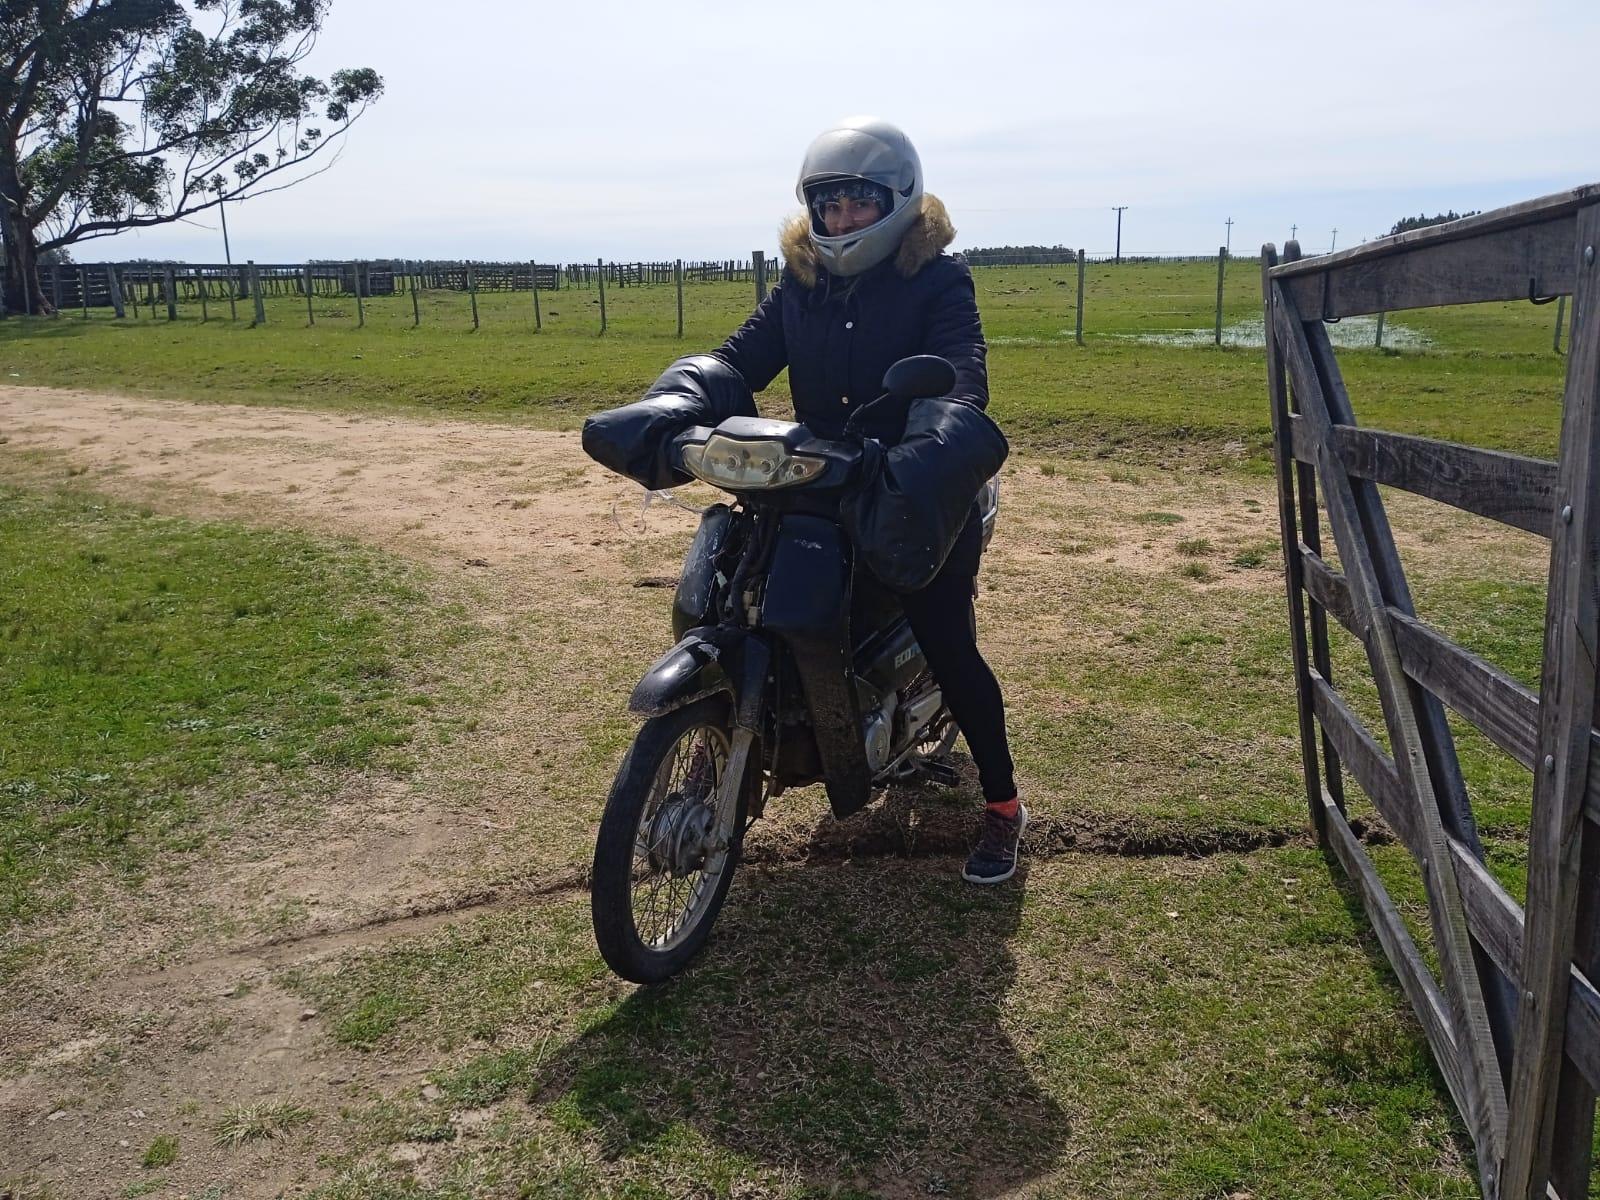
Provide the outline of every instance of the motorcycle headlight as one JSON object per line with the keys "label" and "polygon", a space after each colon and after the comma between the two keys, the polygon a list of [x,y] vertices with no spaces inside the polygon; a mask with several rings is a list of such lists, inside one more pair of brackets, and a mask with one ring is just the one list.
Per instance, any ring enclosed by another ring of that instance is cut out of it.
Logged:
{"label": "motorcycle headlight", "polygon": [[731,491],[741,491],[777,488],[807,482],[821,473],[826,464],[822,459],[789,454],[780,440],[743,441],[714,433],[704,444],[684,447],[682,457],[685,469],[701,480]]}

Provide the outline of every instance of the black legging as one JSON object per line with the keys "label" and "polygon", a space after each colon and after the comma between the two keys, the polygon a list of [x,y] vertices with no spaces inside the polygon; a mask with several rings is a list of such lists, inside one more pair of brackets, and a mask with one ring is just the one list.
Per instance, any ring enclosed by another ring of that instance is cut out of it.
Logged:
{"label": "black legging", "polygon": [[931,671],[978,767],[981,789],[986,801],[1006,801],[1017,795],[1013,764],[1006,735],[1003,698],[996,678],[978,650],[971,621],[971,606],[981,546],[981,524],[975,517],[968,522],[938,575],[922,590],[900,595],[901,603]]}

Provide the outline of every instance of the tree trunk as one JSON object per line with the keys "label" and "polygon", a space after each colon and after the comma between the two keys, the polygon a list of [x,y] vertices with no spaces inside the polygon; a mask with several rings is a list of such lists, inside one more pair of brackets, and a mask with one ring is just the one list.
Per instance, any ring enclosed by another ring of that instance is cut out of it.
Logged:
{"label": "tree trunk", "polygon": [[34,228],[23,215],[21,183],[14,168],[0,167],[0,233],[3,237],[5,262],[3,280],[5,311],[12,314],[23,313],[42,315],[52,310],[43,290],[39,279],[37,241]]}

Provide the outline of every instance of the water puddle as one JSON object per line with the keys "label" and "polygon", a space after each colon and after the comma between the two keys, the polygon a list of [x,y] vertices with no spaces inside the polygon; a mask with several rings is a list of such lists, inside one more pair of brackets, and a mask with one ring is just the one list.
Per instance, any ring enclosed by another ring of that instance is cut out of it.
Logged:
{"label": "water puddle", "polygon": [[[1209,346],[1215,343],[1215,329],[1210,327],[1201,329],[1167,330],[1133,334],[1113,334],[1101,336],[1143,344],[1185,348]],[[1332,344],[1337,348],[1371,348],[1375,345],[1378,319],[1374,316],[1351,316],[1325,326]],[[1225,346],[1259,349],[1265,346],[1264,321],[1261,317],[1253,317],[1224,326],[1221,343]],[[1433,345],[1432,340],[1422,332],[1386,318],[1383,333],[1383,347],[1393,349],[1420,349]]]}

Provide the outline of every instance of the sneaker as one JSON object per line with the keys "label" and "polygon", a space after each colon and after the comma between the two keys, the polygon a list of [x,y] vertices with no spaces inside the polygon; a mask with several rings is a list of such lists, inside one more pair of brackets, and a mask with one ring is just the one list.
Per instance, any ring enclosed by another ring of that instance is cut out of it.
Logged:
{"label": "sneaker", "polygon": [[1028,821],[1026,807],[1019,801],[1017,815],[1009,819],[985,807],[982,832],[978,843],[966,863],[961,877],[970,883],[991,884],[1004,882],[1012,877],[1017,867],[1019,841]]}

